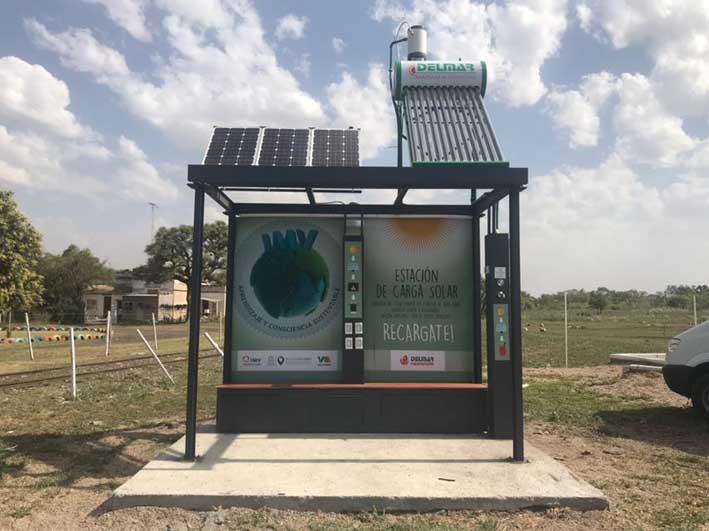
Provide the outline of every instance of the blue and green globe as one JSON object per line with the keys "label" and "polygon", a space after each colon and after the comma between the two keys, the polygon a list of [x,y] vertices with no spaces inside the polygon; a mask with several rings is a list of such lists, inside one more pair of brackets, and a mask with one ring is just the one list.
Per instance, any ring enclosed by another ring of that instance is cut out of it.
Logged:
{"label": "blue and green globe", "polygon": [[285,230],[285,237],[282,231],[274,231],[271,235],[263,233],[261,237],[265,251],[255,263],[250,274],[250,283],[253,288],[258,301],[270,316],[277,319],[307,315],[314,311],[325,298],[329,287],[329,272],[326,262],[313,247],[319,231],[312,229],[307,234],[302,230]]}

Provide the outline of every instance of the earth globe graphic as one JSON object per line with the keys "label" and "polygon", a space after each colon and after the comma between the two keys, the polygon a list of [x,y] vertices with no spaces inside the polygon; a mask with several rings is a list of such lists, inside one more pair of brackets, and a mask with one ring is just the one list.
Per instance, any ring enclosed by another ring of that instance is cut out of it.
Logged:
{"label": "earth globe graphic", "polygon": [[329,272],[326,262],[313,246],[318,236],[318,230],[310,229],[307,234],[301,229],[282,231],[274,231],[270,234],[261,234],[264,252],[253,265],[250,275],[250,283],[259,302],[268,314],[275,319],[296,317],[309,314],[314,311],[327,295],[329,287]]}

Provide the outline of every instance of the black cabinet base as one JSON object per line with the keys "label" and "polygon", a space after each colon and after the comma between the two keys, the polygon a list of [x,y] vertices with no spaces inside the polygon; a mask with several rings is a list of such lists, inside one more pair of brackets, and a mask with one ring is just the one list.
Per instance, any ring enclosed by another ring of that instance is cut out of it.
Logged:
{"label": "black cabinet base", "polygon": [[361,386],[334,385],[306,387],[239,385],[226,385],[218,387],[217,406],[217,431],[224,433],[320,433],[333,432],[356,433],[484,433],[488,428],[487,407],[487,387],[473,384],[467,388],[463,385],[450,388],[443,386],[412,386],[387,388],[382,385],[370,388],[365,384]]}

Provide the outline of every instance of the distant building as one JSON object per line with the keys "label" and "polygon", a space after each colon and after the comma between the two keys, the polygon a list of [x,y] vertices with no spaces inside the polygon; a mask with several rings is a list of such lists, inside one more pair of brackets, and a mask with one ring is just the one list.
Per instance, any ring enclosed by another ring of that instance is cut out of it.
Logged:
{"label": "distant building", "polygon": [[187,319],[187,285],[179,280],[171,280],[158,285],[142,283],[141,287],[130,293],[123,296],[122,311],[119,316],[119,322],[126,323],[150,322],[154,313],[158,322],[181,322]]}
{"label": "distant building", "polygon": [[223,316],[225,311],[226,291],[225,287],[216,286],[203,284],[201,288],[201,304],[202,316],[216,319],[219,316]]}
{"label": "distant building", "polygon": [[93,323],[107,319],[107,314],[110,309],[112,317],[112,322],[116,324],[122,305],[122,298],[124,294],[130,291],[106,285],[96,285],[91,287],[83,293],[84,313],[84,323]]}
{"label": "distant building", "polygon": [[[148,283],[138,280],[131,280],[130,283],[123,283],[117,287],[102,285],[93,286],[84,292],[85,323],[104,322],[110,309],[113,323],[151,323],[153,313],[159,322],[184,322],[187,317],[187,285],[181,281],[173,280],[157,284]],[[224,313],[226,293],[224,287],[202,285],[201,315],[210,318],[216,318]]]}

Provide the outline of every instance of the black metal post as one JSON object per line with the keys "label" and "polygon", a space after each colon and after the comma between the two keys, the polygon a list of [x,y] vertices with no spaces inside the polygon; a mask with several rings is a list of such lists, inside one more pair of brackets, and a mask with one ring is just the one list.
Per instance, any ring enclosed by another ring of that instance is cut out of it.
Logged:
{"label": "black metal post", "polygon": [[232,339],[233,329],[233,290],[234,266],[235,258],[234,253],[236,233],[236,217],[230,210],[228,221],[227,268],[227,273],[226,277],[227,281],[225,305],[225,331],[223,349],[224,354],[223,375],[223,384],[231,383],[231,372],[232,368],[231,363]]}
{"label": "black metal post", "polygon": [[200,327],[201,307],[202,250],[203,242],[204,206],[204,189],[199,185],[195,185],[192,260],[192,267],[190,293],[189,353],[188,360],[187,391],[185,460],[194,460],[196,448],[197,402],[198,386],[198,362]]}
{"label": "black metal post", "polygon": [[519,189],[513,189],[509,195],[509,218],[510,252],[510,331],[511,358],[513,375],[513,460],[520,462],[524,461],[524,429],[523,406],[522,370],[521,284],[520,279],[520,234]]}
{"label": "black metal post", "polygon": [[403,167],[403,140],[402,136],[403,130],[403,126],[401,118],[401,112],[399,108],[395,105],[397,128],[397,167]]}
{"label": "black metal post", "polygon": [[[474,214],[472,221],[473,273],[473,324],[474,346],[474,352],[473,383],[482,383],[482,340],[481,336],[482,332],[481,325],[481,275],[480,268],[481,264],[480,227],[480,215]],[[471,203],[474,203],[477,195],[476,190],[471,190]]]}

